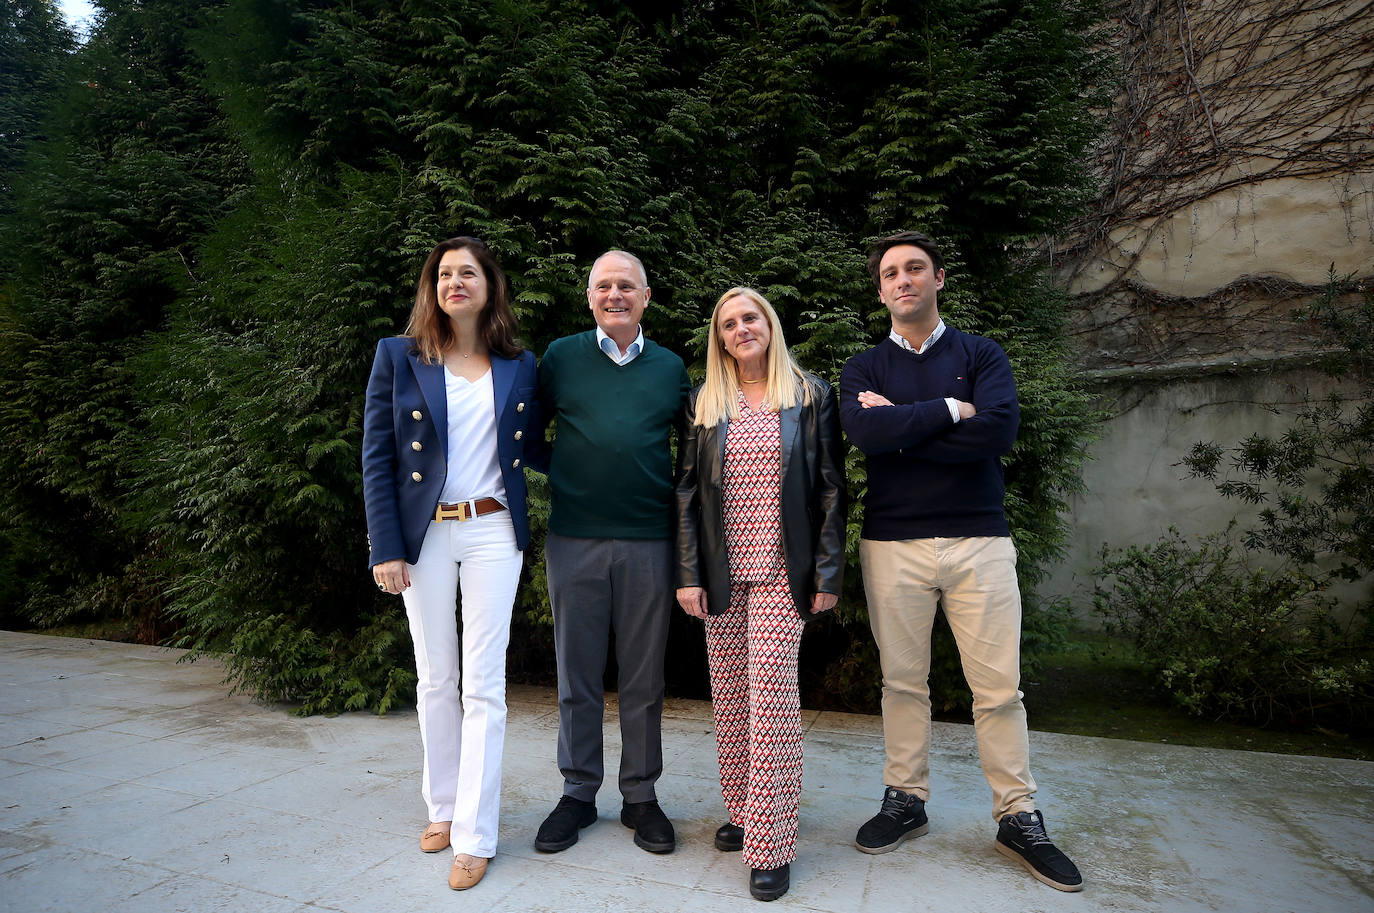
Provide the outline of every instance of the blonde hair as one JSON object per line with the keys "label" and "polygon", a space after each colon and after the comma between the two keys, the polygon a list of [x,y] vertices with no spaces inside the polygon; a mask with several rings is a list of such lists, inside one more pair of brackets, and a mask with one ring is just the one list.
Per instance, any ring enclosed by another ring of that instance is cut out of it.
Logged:
{"label": "blonde hair", "polygon": [[707,428],[725,420],[737,420],[739,416],[738,395],[741,388],[737,361],[725,349],[718,332],[718,318],[723,305],[734,298],[743,298],[759,307],[769,324],[770,340],[766,358],[766,383],[763,407],[771,411],[781,411],[801,403],[809,405],[811,393],[803,373],[793,360],[786,346],[780,321],[773,307],[758,291],[747,287],[734,287],[724,293],[715,304],[708,331],[705,379],[696,401],[694,423]]}

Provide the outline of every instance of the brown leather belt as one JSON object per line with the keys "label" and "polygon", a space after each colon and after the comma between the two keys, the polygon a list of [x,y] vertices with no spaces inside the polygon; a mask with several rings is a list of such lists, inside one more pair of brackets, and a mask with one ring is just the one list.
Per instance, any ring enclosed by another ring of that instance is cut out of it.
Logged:
{"label": "brown leather belt", "polygon": [[433,520],[437,522],[448,520],[466,521],[483,515],[506,509],[497,499],[489,497],[454,503],[438,503]]}

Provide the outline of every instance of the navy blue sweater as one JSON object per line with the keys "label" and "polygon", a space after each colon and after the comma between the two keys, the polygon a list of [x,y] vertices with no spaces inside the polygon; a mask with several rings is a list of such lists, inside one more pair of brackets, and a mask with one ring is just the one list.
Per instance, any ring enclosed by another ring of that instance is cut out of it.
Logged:
{"label": "navy blue sweater", "polygon": [[[1000,458],[1013,447],[1020,417],[1015,385],[1007,355],[994,341],[948,327],[934,345],[918,356],[889,339],[847,361],[841,375],[839,403],[842,426],[855,445],[866,454],[868,483],[862,537],[873,540],[1010,535],[1002,506],[1005,492]],[[977,414],[956,424],[950,417],[946,396],[974,404]],[[895,405],[864,409],[856,399],[863,390],[880,393]]]}

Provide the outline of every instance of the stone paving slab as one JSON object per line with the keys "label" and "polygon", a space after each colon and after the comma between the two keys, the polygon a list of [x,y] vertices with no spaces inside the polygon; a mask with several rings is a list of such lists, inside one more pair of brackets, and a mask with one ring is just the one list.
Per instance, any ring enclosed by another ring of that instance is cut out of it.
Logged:
{"label": "stone paving slab", "polygon": [[[499,852],[481,885],[460,895],[446,888],[449,854],[422,855],[416,840],[426,821],[419,793],[420,745],[413,711],[302,718],[230,693],[217,662],[181,663],[178,650],[0,631],[0,913],[239,911],[262,913],[434,911],[756,911],[738,855],[715,852],[710,839],[725,815],[718,790],[709,703],[670,699],[664,714],[665,772],[658,795],[678,830],[678,851],[662,856],[639,851],[620,822],[614,788],[601,792],[599,821],[564,853],[545,855],[532,850],[533,834],[562,791],[555,759],[556,695],[546,688],[511,688]],[[1050,833],[1084,871],[1083,893],[1063,894],[1035,881],[993,850],[994,825],[970,726],[935,723],[930,834],[879,857],[860,854],[851,846],[855,828],[876,810],[882,789],[882,726],[875,716],[808,711],[799,849],[790,892],[768,909],[845,913],[1050,911],[1374,913],[1374,763],[1208,749],[1031,732],[1032,760]],[[607,696],[607,770],[619,765],[614,694]]]}

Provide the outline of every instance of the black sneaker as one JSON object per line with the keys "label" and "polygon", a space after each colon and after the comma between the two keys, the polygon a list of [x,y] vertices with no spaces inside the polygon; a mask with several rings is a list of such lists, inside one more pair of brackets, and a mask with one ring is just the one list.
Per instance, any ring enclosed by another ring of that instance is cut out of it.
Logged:
{"label": "black sneaker", "polygon": [[1037,810],[1005,815],[1000,820],[995,846],[998,852],[1021,863],[1036,879],[1061,891],[1077,892],[1082,890],[1082,877],[1075,865],[1053,844],[1047,834],[1041,813]]}
{"label": "black sneaker", "polygon": [[924,800],[889,786],[885,792],[880,812],[859,829],[855,841],[856,848],[865,853],[878,854],[889,852],[908,839],[926,834],[929,829],[928,819],[924,809]]}
{"label": "black sneaker", "polygon": [[580,829],[588,826],[597,820],[597,810],[595,804],[564,795],[539,828],[534,845],[537,851],[548,853],[558,852],[567,849],[577,842]]}
{"label": "black sneaker", "polygon": [[644,850],[655,853],[671,853],[675,847],[675,834],[672,824],[655,799],[644,802],[634,803],[624,802],[621,817],[622,824],[634,830],[634,843]]}

